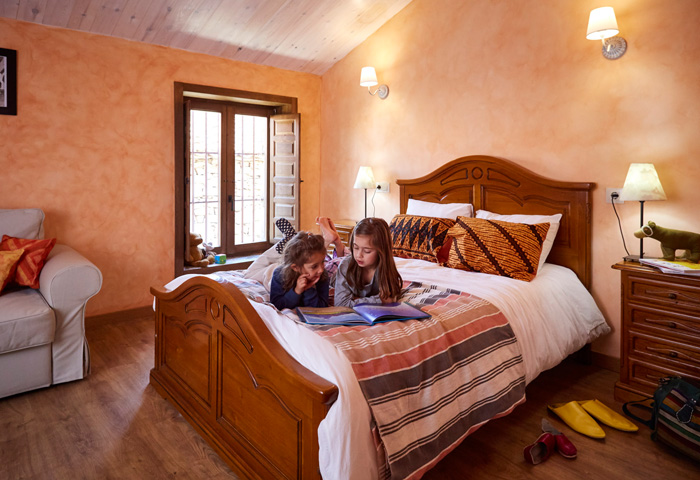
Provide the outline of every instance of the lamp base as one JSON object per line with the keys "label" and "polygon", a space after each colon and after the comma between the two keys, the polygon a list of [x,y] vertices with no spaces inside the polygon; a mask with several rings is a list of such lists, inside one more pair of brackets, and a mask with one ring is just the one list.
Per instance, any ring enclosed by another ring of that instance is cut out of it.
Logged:
{"label": "lamp base", "polygon": [[629,262],[634,262],[639,263],[640,256],[638,255],[628,255],[623,258],[624,261]]}

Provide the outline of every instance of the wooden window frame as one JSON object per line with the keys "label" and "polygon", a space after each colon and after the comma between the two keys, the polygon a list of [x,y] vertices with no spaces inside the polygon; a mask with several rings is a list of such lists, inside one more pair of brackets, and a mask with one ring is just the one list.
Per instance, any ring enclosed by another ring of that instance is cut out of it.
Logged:
{"label": "wooden window frame", "polygon": [[[246,267],[250,262],[230,262],[225,265],[214,265],[202,268],[185,266],[185,246],[188,233],[186,230],[188,210],[185,179],[188,173],[185,157],[186,134],[185,130],[185,102],[187,98],[194,98],[218,100],[247,104],[273,107],[275,113],[297,113],[297,98],[283,96],[178,82],[174,82],[174,161],[175,165],[174,184],[175,219],[174,240],[175,249],[174,256],[174,273],[176,277],[186,273],[208,273],[218,270],[229,270]],[[258,252],[247,253],[261,253],[263,249]]]}

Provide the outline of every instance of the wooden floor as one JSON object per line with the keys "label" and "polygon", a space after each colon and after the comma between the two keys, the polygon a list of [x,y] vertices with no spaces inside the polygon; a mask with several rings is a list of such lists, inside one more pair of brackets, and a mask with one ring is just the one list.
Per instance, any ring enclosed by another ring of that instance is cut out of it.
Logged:
{"label": "wooden floor", "polygon": [[[0,400],[0,479],[231,479],[237,478],[179,414],[148,385],[148,375],[153,363],[153,320],[149,317],[95,325],[89,323],[87,334],[92,354],[92,374],[86,379]],[[616,373],[574,363],[565,363],[537,378],[527,389],[528,400],[507,417],[492,421],[466,440],[423,478],[428,479],[506,479],[529,478],[560,480],[581,479],[639,479],[700,478],[700,466],[651,441],[648,429],[641,427],[638,433],[627,433],[604,427],[608,438],[598,441],[575,433],[546,412],[547,403],[596,398],[621,412],[621,405],[613,402],[612,391]],[[539,436],[541,417],[546,417],[568,435],[579,451],[578,459],[568,460],[556,454],[544,463],[534,466],[523,462],[522,449]]]}

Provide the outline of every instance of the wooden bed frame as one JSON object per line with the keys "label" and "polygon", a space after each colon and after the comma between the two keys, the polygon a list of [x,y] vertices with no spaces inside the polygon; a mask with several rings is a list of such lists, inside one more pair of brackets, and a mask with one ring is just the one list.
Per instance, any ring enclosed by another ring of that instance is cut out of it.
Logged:
{"label": "wooden bed frame", "polygon": [[[150,382],[162,396],[169,400],[237,474],[245,478],[276,478],[299,479],[320,478],[318,458],[318,427],[338,395],[337,388],[295,361],[275,339],[246,297],[233,286],[227,288],[206,277],[190,278],[172,292],[153,286],[150,291],[156,298],[155,323],[155,367],[151,370]],[[535,174],[509,161],[487,156],[470,156],[457,159],[418,179],[397,181],[400,188],[400,211],[404,214],[409,198],[445,203],[458,202],[472,203],[476,209],[483,209],[502,214],[547,214],[562,213],[561,225],[548,261],[571,268],[588,288],[590,284],[590,194],[593,184],[553,181]]]}

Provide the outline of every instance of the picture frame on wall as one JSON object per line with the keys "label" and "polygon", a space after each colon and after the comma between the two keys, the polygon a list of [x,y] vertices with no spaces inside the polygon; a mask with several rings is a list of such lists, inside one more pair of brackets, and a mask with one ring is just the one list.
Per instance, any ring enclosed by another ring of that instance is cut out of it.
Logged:
{"label": "picture frame on wall", "polygon": [[17,54],[16,50],[0,48],[0,114],[5,115],[17,115]]}

